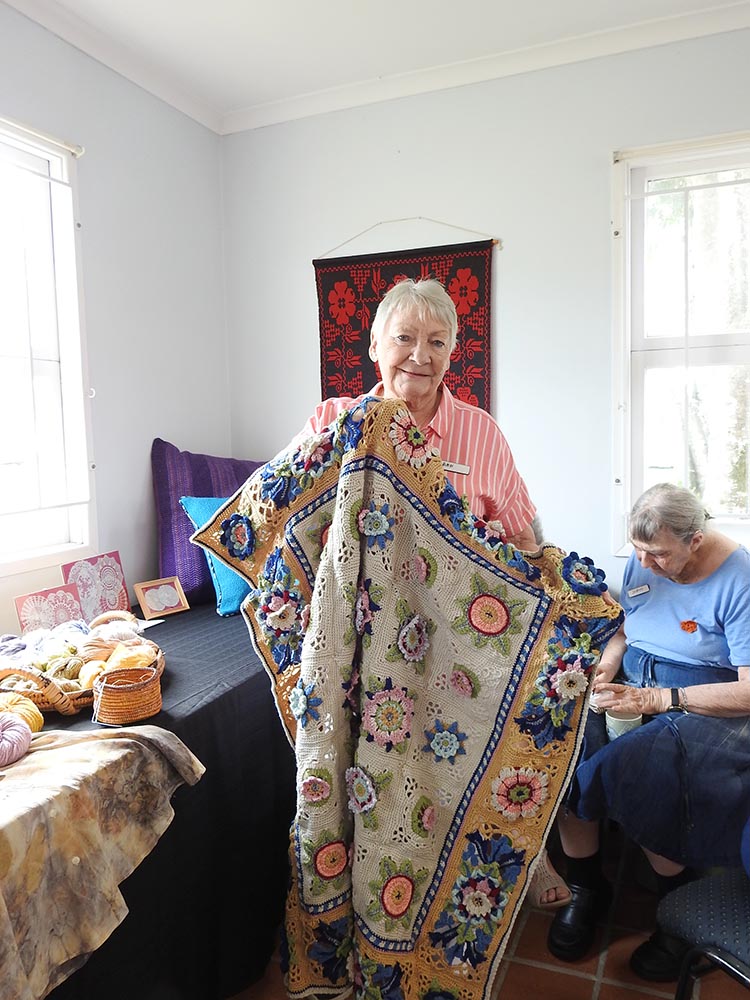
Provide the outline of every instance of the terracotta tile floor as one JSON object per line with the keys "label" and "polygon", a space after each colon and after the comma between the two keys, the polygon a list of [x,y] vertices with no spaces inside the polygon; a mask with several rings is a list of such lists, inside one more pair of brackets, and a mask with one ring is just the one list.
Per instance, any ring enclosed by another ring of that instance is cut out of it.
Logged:
{"label": "terracotta tile floor", "polygon": [[[675,984],[651,984],[639,979],[629,970],[628,959],[633,949],[653,930],[656,896],[648,887],[650,869],[637,848],[624,843],[616,829],[607,833],[605,852],[605,868],[615,887],[615,899],[608,916],[598,929],[596,950],[577,963],[558,962],[546,949],[546,934],[553,915],[527,904],[519,916],[496,981],[494,1000],[644,1000],[651,997],[672,1000]],[[700,981],[694,991],[693,1000],[748,1000],[748,992],[722,972],[713,972]],[[287,1000],[277,955],[273,955],[263,979],[231,1000]],[[550,853],[555,858],[555,847],[550,845]]]}

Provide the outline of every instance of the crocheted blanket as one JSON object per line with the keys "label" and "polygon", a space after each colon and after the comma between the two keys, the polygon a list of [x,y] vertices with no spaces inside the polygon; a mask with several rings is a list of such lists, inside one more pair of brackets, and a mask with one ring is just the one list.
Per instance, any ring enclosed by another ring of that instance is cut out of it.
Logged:
{"label": "crocheted blanket", "polygon": [[254,643],[268,670],[281,719],[295,745],[298,774],[297,810],[291,833],[291,880],[286,917],[287,986],[290,996],[365,997],[369,1000],[489,1000],[494,976],[559,801],[568,784],[582,734],[588,682],[601,648],[618,626],[622,616],[591,560],[549,545],[532,557],[505,544],[491,526],[474,517],[443,475],[442,466],[401,402],[366,399],[324,431],[262,467],[194,539],[248,578],[254,587],[243,607]]}

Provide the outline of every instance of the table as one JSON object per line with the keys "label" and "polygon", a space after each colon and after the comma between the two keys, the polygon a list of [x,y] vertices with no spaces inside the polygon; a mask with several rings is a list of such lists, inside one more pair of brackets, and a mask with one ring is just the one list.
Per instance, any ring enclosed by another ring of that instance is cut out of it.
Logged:
{"label": "table", "polygon": [[[152,852],[121,887],[131,914],[79,971],[49,995],[56,1000],[225,1000],[260,978],[275,946],[286,894],[288,833],[295,806],[295,757],[280,724],[264,668],[253,649],[242,617],[221,618],[210,604],[168,617],[145,633],[164,650],[166,664],[162,682],[163,710],[148,721],[175,733],[206,766],[206,773],[195,788],[177,790],[173,799],[176,817]],[[98,729],[87,710],[73,717],[54,716],[54,726],[71,732]]]}
{"label": "table", "polygon": [[128,914],[119,886],[151,851],[174,817],[170,799],[179,784],[195,785],[203,773],[203,767],[173,733],[150,725],[75,733],[54,732],[36,734],[27,755],[0,770],[0,999],[5,1000],[38,1000],[85,961]]}

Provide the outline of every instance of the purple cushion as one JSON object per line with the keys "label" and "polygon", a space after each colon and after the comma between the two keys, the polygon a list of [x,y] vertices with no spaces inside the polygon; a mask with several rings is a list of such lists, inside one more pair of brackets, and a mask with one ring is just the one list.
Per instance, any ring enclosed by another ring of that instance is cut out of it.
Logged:
{"label": "purple cushion", "polygon": [[160,577],[178,576],[189,603],[196,604],[215,601],[215,591],[206,558],[201,549],[189,541],[194,528],[180,504],[182,496],[225,497],[232,495],[263,462],[218,457],[182,451],[169,442],[156,438],[153,442],[151,452],[152,479],[156,504]]}

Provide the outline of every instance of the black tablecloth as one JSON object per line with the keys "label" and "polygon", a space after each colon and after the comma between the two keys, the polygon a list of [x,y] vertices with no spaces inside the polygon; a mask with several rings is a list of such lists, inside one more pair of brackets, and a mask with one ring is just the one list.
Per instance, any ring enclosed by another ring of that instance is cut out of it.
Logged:
{"label": "black tablecloth", "polygon": [[[288,830],[294,811],[294,756],[276,713],[267,676],[251,644],[246,624],[241,617],[222,618],[208,605],[169,617],[146,632],[164,651],[166,667],[161,679],[163,710],[147,722],[174,731],[207,768],[197,786],[179,788],[173,798],[176,817],[152,852],[121,887],[130,911],[124,922],[82,968],[49,995],[54,1000],[222,1000],[237,993],[261,975],[274,947],[286,890]],[[46,728],[77,730],[95,727],[88,709],[73,717],[47,716]]]}

